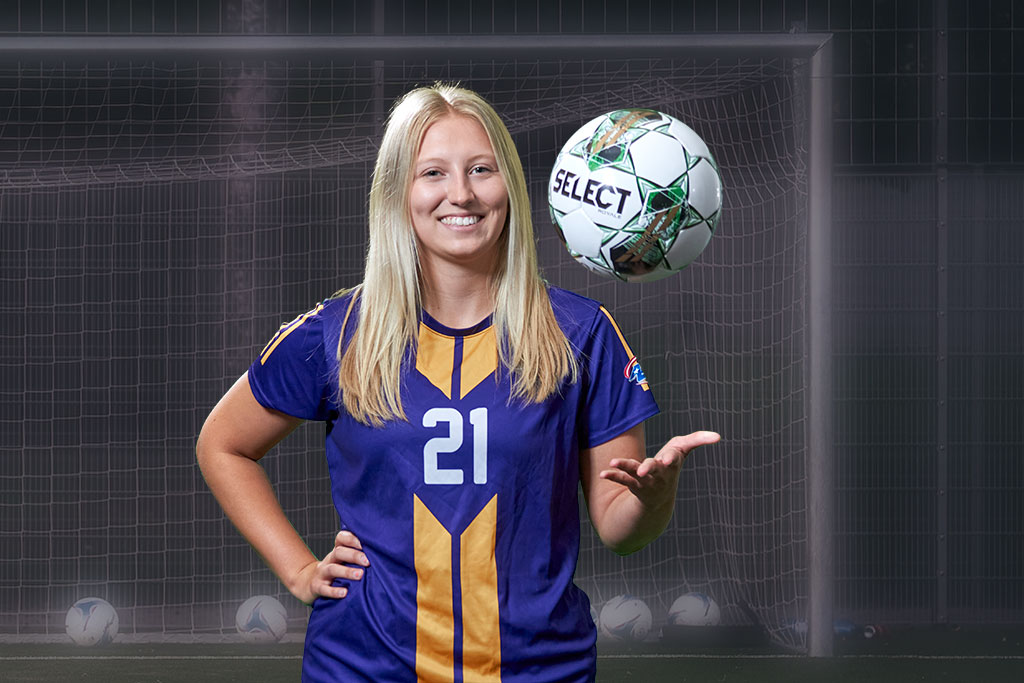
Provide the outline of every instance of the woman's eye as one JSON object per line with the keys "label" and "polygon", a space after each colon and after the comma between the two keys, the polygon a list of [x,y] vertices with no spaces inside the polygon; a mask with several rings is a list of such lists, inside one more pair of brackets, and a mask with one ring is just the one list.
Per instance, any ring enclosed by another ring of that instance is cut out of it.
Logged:
{"label": "woman's eye", "polygon": [[478,166],[473,168],[471,172],[479,174],[482,173],[486,173],[491,171],[490,167],[482,166]]}

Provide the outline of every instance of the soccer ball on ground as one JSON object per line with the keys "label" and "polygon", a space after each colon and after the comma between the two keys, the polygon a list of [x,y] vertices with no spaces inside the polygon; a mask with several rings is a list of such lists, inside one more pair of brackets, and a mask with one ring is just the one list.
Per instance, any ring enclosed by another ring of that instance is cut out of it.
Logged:
{"label": "soccer ball on ground", "polygon": [[65,622],[66,632],[73,642],[81,646],[89,646],[110,644],[116,636],[119,628],[119,618],[116,611],[111,604],[102,598],[94,597],[88,597],[79,600],[67,611]]}
{"label": "soccer ball on ground", "polygon": [[690,264],[703,251],[718,224],[722,205],[722,184],[718,168],[706,144],[692,129],[673,117],[652,109],[625,109],[611,112],[589,121],[568,139],[555,161],[548,188],[549,211],[563,242],[576,262],[597,273],[631,282],[653,281],[667,276]]}
{"label": "soccer ball on ground", "polygon": [[243,602],[236,612],[236,629],[246,642],[272,642],[281,641],[287,630],[287,614],[283,605],[275,598],[265,595],[256,595]]}
{"label": "soccer ball on ground", "polygon": [[716,626],[720,623],[721,617],[720,609],[716,602],[704,593],[696,592],[688,592],[675,600],[669,610],[667,620],[670,625],[677,626]]}
{"label": "soccer ball on ground", "polygon": [[652,625],[652,615],[651,611],[644,601],[631,595],[626,594],[614,597],[602,607],[599,620],[600,624],[599,629],[601,633],[611,638],[619,640],[644,640],[650,632]]}

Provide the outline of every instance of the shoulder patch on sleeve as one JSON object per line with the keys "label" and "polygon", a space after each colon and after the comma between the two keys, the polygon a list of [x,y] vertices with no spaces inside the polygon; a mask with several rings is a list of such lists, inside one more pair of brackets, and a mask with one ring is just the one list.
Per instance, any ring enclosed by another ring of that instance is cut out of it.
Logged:
{"label": "shoulder patch on sleeve", "polygon": [[636,357],[632,355],[623,373],[628,381],[635,383],[641,387],[646,391],[650,389],[644,373]]}

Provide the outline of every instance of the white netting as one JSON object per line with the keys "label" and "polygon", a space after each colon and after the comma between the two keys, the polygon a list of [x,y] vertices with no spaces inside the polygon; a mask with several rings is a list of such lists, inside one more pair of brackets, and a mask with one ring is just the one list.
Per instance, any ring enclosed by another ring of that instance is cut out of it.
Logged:
{"label": "white netting", "polygon": [[[597,604],[622,591],[640,595],[652,608],[658,625],[676,595],[702,589],[719,601],[727,624],[749,623],[751,613],[781,641],[800,647],[803,638],[785,624],[802,617],[806,592],[804,469],[806,187],[800,78],[788,62],[752,60],[515,61],[367,64],[321,62],[179,63],[44,60],[0,71],[0,233],[5,330],[0,335],[3,417],[0,465],[0,631],[23,635],[60,632],[66,607],[85,594],[100,594],[120,609],[122,632],[166,637],[230,632],[237,604],[253,593],[278,594],[301,623],[303,614],[223,517],[194,466],[194,439],[209,409],[281,323],[362,274],[366,193],[381,120],[392,100],[413,85],[456,79],[494,102],[515,136],[531,185],[542,266],[549,281],[601,300],[612,310],[641,359],[663,412],[648,424],[648,444],[659,445],[671,435],[709,427],[723,432],[724,443],[694,455],[684,468],[675,518],[660,541],[628,559],[614,556],[585,529],[578,580]],[[684,121],[704,136],[720,164],[725,186],[725,216],[705,255],[678,276],[645,286],[599,281],[569,260],[549,225],[544,191],[552,162],[563,140],[585,120],[620,106],[656,107]],[[264,461],[289,515],[318,553],[335,532],[319,427],[307,426]]]}

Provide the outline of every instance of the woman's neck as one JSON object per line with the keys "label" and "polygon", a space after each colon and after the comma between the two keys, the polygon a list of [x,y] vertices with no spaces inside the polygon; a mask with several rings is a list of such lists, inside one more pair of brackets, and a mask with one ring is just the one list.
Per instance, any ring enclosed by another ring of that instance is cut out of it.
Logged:
{"label": "woman's neck", "polygon": [[482,272],[470,269],[449,266],[449,267],[421,268],[421,285],[422,305],[429,315],[443,325],[455,329],[464,329],[477,324],[493,313],[494,305],[490,271]]}

